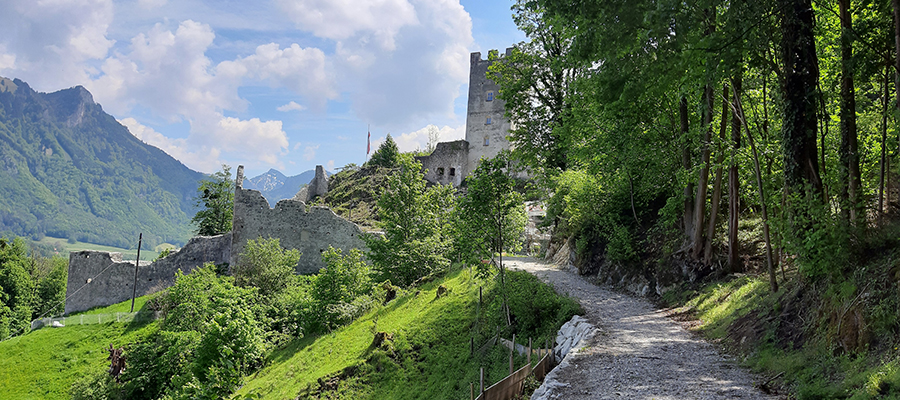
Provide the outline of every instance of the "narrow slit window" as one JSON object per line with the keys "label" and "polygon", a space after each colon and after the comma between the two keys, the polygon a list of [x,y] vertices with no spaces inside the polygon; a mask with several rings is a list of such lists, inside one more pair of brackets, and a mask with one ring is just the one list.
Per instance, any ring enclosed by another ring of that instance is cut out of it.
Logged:
{"label": "narrow slit window", "polygon": [[485,124],[487,125],[491,125],[492,123],[492,117],[488,116],[487,118],[486,116],[486,120]]}
{"label": "narrow slit window", "polygon": [[449,176],[455,176],[455,168],[450,168],[449,172]]}
{"label": "narrow slit window", "polygon": [[490,140],[488,136],[484,136],[484,140],[483,145],[485,146],[489,146],[490,142]]}
{"label": "narrow slit window", "polygon": [[444,174],[444,168],[437,168],[437,173],[439,176],[443,176]]}
{"label": "narrow slit window", "polygon": [[494,94],[493,91],[488,91],[486,97],[486,101],[491,102],[489,101],[493,101]]}

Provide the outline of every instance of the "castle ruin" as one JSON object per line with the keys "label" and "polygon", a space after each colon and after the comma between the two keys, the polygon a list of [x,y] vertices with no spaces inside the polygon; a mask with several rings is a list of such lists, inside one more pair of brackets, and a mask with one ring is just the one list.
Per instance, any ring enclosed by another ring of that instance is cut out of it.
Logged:
{"label": "castle ruin", "polygon": [[432,183],[460,185],[465,177],[473,172],[482,158],[488,159],[494,157],[502,151],[511,148],[507,136],[513,124],[505,117],[505,102],[498,97],[499,85],[487,78],[488,68],[496,61],[491,59],[492,54],[497,61],[511,55],[513,48],[507,48],[504,56],[497,57],[497,50],[491,50],[488,59],[482,59],[479,51],[470,54],[470,70],[465,140],[438,143],[431,155],[416,157],[426,171],[425,179]]}

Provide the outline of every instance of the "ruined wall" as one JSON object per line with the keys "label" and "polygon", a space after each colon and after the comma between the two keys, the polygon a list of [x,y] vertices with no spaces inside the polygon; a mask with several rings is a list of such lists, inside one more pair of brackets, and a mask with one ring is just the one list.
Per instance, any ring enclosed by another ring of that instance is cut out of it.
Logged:
{"label": "ruined wall", "polygon": [[465,174],[468,157],[468,148],[469,144],[464,139],[451,142],[442,142],[437,144],[434,151],[428,156],[415,157],[422,165],[425,172],[425,178],[428,182],[443,184],[451,184],[455,187],[459,186],[465,177]]}
{"label": "ruined wall", "polygon": [[[81,251],[70,253],[65,310],[66,314],[96,307],[110,305],[131,299],[135,277],[134,261],[123,261],[119,252]],[[142,261],[138,269],[137,278],[137,296],[154,293],[174,284],[175,271],[180,270],[186,274],[208,261],[216,264],[229,263],[231,256],[231,234],[217,236],[192,238],[181,250],[151,264],[147,261]]]}
{"label": "ruined wall", "polygon": [[[505,116],[505,102],[498,98],[499,86],[487,77],[488,67],[494,62],[489,60],[482,60],[480,51],[470,54],[470,73],[467,111],[466,140],[469,144],[467,165],[465,175],[470,174],[477,166],[481,158],[492,158],[504,149],[509,149],[510,145],[506,137],[511,127],[510,123]],[[511,54],[512,48],[506,50],[506,56]]]}
{"label": "ruined wall", "polygon": [[293,200],[300,201],[307,203],[317,198],[325,195],[328,191],[328,178],[323,166],[317,164],[314,178],[310,181],[308,185],[300,189],[297,194],[293,198]]}
{"label": "ruined wall", "polygon": [[270,208],[266,200],[259,191],[241,188],[241,182],[236,182],[234,201],[232,264],[237,264],[239,255],[248,241],[262,237],[278,238],[283,248],[298,249],[302,254],[295,271],[301,274],[310,274],[318,272],[324,265],[320,255],[330,246],[342,249],[345,253],[354,248],[366,251],[365,245],[360,237],[362,232],[357,225],[338,216],[327,207],[313,207],[307,213],[305,203],[297,200],[280,200],[274,208]]}

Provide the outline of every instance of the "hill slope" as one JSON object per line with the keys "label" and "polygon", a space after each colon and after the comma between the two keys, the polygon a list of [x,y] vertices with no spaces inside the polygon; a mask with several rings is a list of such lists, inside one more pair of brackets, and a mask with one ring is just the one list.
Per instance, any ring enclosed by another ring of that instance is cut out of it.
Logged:
{"label": "hill slope", "polygon": [[143,232],[145,243],[151,247],[163,242],[184,243],[190,236],[190,216],[194,209],[192,198],[202,174],[188,168],[161,150],[139,140],[94,102],[90,93],[80,86],[48,94],[35,92],[23,81],[0,78],[0,231],[39,238],[46,235],[121,247],[132,247],[139,231]]}

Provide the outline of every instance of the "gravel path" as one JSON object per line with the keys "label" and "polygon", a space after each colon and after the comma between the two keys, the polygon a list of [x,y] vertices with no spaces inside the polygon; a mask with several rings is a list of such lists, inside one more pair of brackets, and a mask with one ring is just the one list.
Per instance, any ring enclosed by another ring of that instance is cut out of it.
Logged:
{"label": "gravel path", "polygon": [[551,398],[564,399],[771,399],[778,398],[764,394],[753,385],[761,379],[752,375],[724,356],[719,354],[713,346],[687,331],[646,300],[602,288],[589,283],[576,274],[530,258],[510,258],[503,263],[510,268],[530,272],[551,285],[560,293],[567,294],[579,300],[586,311],[586,318],[600,329],[587,346],[569,355],[569,362],[559,367],[559,380],[564,386],[555,389]]}

